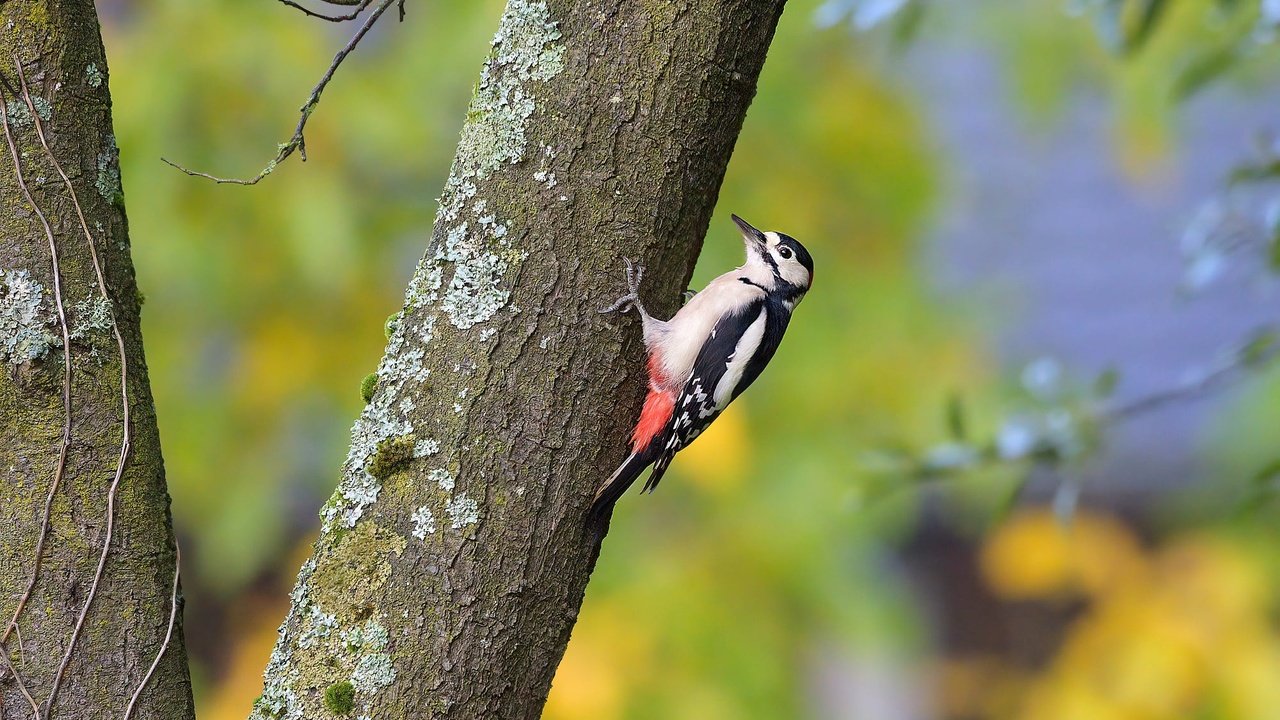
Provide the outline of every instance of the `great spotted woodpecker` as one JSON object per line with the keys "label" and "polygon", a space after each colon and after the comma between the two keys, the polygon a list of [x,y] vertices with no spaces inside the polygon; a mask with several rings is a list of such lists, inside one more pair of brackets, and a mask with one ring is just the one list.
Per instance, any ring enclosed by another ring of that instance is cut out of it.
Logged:
{"label": "great spotted woodpecker", "polygon": [[775,232],[761,232],[734,214],[746,246],[745,264],[712,280],[705,289],[695,294],[670,320],[662,321],[648,315],[638,295],[644,269],[624,259],[628,293],[601,313],[636,309],[641,317],[648,360],[648,394],[631,439],[632,450],[627,460],[597,489],[591,516],[603,515],[650,465],[654,466],[643,491],[653,491],[676,454],[700,435],[737,396],[753,383],[776,352],[795,308],[811,287],[814,267],[810,253],[794,238]]}

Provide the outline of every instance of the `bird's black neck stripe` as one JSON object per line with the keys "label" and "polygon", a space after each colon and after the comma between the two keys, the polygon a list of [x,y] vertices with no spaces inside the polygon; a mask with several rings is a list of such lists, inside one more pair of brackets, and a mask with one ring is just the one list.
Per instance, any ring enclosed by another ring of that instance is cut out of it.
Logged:
{"label": "bird's black neck stripe", "polygon": [[797,286],[787,283],[782,283],[773,289],[767,288],[753,281],[746,277],[738,277],[739,281],[743,283],[757,288],[765,292],[771,300],[783,302],[794,302],[800,297],[805,294],[806,290]]}
{"label": "bird's black neck stripe", "polygon": [[775,277],[780,277],[777,264],[770,252],[766,250],[760,253],[761,257],[770,268],[772,273]]}
{"label": "bird's black neck stripe", "polygon": [[784,302],[793,302],[805,294],[806,290],[797,286],[787,283],[783,283],[780,287],[772,291],[770,295]]}

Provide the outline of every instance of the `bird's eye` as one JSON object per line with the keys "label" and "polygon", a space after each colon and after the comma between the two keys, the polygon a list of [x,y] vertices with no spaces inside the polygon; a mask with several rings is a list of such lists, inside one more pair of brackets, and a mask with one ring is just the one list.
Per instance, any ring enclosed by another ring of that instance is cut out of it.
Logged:
{"label": "bird's eye", "polygon": [[793,254],[789,247],[783,246],[778,250],[778,254],[784,259],[790,259]]}

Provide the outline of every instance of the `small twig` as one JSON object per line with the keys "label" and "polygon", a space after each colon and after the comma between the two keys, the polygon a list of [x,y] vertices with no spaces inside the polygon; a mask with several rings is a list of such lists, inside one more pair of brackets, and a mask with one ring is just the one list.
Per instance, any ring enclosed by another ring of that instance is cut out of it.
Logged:
{"label": "small twig", "polygon": [[1098,411],[1097,416],[1103,421],[1120,421],[1160,409],[1167,405],[1200,396],[1233,379],[1240,372],[1251,366],[1268,362],[1277,355],[1274,351],[1249,361],[1245,359],[1241,353],[1236,353],[1228,359],[1221,361],[1211,370],[1183,381],[1172,386],[1126,402],[1105,406]]}
{"label": "small twig", "polygon": [[[113,536],[116,495],[126,467],[131,447],[131,411],[127,386],[128,374],[127,356],[118,323],[113,321],[113,328],[121,363],[122,426],[122,439],[114,477],[108,491],[105,536],[94,577],[61,662],[45,705],[44,716],[48,716],[56,700],[64,674],[76,647],[79,637],[103,575]],[[21,65],[15,55],[14,60],[24,99],[32,116],[38,137],[47,156],[68,188],[82,228],[87,240],[100,292],[105,302],[111,302],[95,244],[73,186],[48,145],[38,113],[31,98]],[[70,363],[70,346],[64,319],[64,341],[69,369]],[[69,394],[67,404],[69,413]]]}
{"label": "small twig", "polygon": [[[63,395],[63,432],[61,446],[55,471],[43,512],[40,532],[34,553],[35,558],[31,577],[9,622],[0,636],[0,647],[6,643],[27,603],[37,582],[41,566],[45,542],[49,531],[52,504],[64,474],[71,438],[71,376],[72,354],[60,279],[60,263],[54,234],[47,218],[34,199],[25,181],[20,162],[20,158],[9,121],[5,93],[0,89],[0,122],[3,126],[5,138],[14,164],[16,180],[26,201],[30,204],[43,227],[50,247],[56,307],[60,323],[64,354]],[[23,80],[24,93],[31,115],[38,123],[39,115],[26,92]],[[18,64],[19,77],[22,77],[20,64]]]}
{"label": "small twig", "polygon": [[300,11],[308,16],[336,23],[349,21],[354,19],[368,7],[372,0],[361,0],[353,11],[345,15],[335,16],[327,15],[313,11],[298,3],[288,0],[278,0],[283,4]]}
{"label": "small twig", "polygon": [[[392,5],[403,0],[381,0],[370,15],[365,20],[344,47],[338,51],[324,75],[312,90],[307,100],[300,109],[300,117],[293,134],[289,141],[279,146],[277,154],[256,176],[247,179],[237,178],[222,178],[203,172],[192,170],[165,158],[162,161],[188,175],[205,178],[219,184],[255,185],[274,171],[278,165],[297,151],[304,163],[307,159],[304,132],[306,124],[311,114],[319,102],[322,93],[344,60],[355,48],[387,9]],[[400,13],[403,19],[403,6]]]}
{"label": "small twig", "polygon": [[34,698],[27,689],[24,682],[11,661],[8,650],[1,641],[0,644],[0,658],[4,660],[5,667],[14,678],[21,693],[31,706],[33,711],[33,720],[40,720],[40,712],[39,707]]}
{"label": "small twig", "polygon": [[129,701],[123,720],[130,720],[138,700],[151,678],[167,650],[171,641],[178,611],[178,595],[181,555],[175,538],[175,567],[172,585],[171,598],[171,610],[166,633],[163,642],[154,659]]}

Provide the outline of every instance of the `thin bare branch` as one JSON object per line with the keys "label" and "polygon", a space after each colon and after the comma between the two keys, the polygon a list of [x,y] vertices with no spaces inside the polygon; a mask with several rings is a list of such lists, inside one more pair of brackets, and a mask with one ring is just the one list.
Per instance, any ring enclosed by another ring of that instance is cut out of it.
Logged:
{"label": "thin bare branch", "polygon": [[[300,117],[293,134],[289,141],[280,145],[276,156],[256,175],[251,178],[222,178],[203,172],[193,170],[162,157],[163,162],[191,176],[206,178],[216,183],[223,184],[255,185],[273,172],[279,164],[297,152],[303,161],[307,161],[304,132],[307,121],[319,102],[321,95],[341,64],[355,48],[388,8],[401,0],[381,0],[344,47],[338,51],[324,75],[312,90],[307,100],[300,109]],[[400,16],[403,18],[403,7]]]}
{"label": "thin bare branch", "polygon": [[166,633],[163,641],[153,661],[129,701],[123,720],[130,720],[138,700],[145,689],[168,648],[172,637],[178,611],[178,601],[177,596],[179,587],[181,554],[175,538],[175,548],[174,571],[171,594],[171,610]]}
{"label": "thin bare branch", "polygon": [[[53,501],[64,475],[71,438],[71,376],[72,354],[61,285],[60,262],[54,235],[47,218],[32,196],[21,167],[20,158],[9,120],[5,92],[0,88],[0,117],[7,145],[14,164],[16,180],[25,199],[31,205],[45,232],[50,247],[55,296],[55,302],[60,324],[64,352],[63,403],[64,418],[62,439],[54,475],[43,511],[40,532],[36,545],[31,577],[15,609],[14,613],[0,636],[0,646],[4,645],[16,627],[37,582],[42,562],[45,543],[49,532],[51,510]],[[39,122],[39,114],[27,96],[30,115]],[[4,658],[8,662],[7,649]]]}
{"label": "thin bare branch", "polygon": [[1098,416],[1105,421],[1120,421],[1158,410],[1172,404],[1202,396],[1225,384],[1240,379],[1248,369],[1264,366],[1280,356],[1280,350],[1272,348],[1263,351],[1259,356],[1250,357],[1247,349],[1238,350],[1219,362],[1209,370],[1171,386],[1125,402],[1105,406],[1099,410]]}
{"label": "thin bare branch", "polygon": [[298,10],[308,16],[332,22],[338,23],[353,20],[357,17],[371,4],[372,0],[360,0],[355,9],[344,15],[332,16],[314,11],[292,0],[278,0],[283,4]]}

